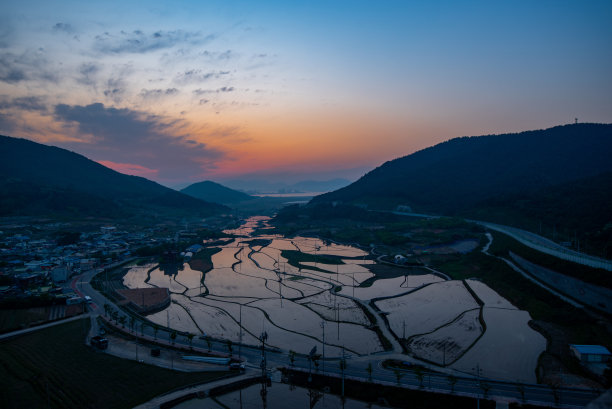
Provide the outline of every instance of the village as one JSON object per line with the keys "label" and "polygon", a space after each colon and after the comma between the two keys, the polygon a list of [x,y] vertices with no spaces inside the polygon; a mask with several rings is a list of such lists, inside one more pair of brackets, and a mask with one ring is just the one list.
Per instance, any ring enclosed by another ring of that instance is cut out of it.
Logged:
{"label": "village", "polygon": [[162,248],[193,240],[207,233],[214,235],[214,229],[232,224],[232,218],[223,217],[189,224],[161,223],[150,227],[130,226],[94,222],[82,223],[22,221],[5,221],[0,227],[0,303],[3,311],[19,310],[30,312],[26,314],[7,314],[0,322],[0,331],[4,332],[41,322],[63,318],[84,312],[86,300],[78,296],[71,287],[71,279],[83,272],[94,269],[102,271],[107,266],[120,264],[138,256],[157,256]]}

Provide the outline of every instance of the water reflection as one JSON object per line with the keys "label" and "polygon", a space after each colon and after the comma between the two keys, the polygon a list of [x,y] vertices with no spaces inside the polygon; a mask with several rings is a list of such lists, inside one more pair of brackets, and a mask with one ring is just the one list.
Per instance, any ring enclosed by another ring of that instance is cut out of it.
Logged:
{"label": "water reflection", "polygon": [[217,409],[227,408],[232,409],[253,409],[257,408],[278,409],[285,409],[289,407],[296,409],[333,409],[342,408],[349,409],[384,408],[379,405],[347,398],[343,399],[339,396],[317,390],[283,384],[274,383],[270,388],[260,384],[253,385],[244,389],[214,398],[196,399],[179,404],[175,409],[200,409],[204,408]]}
{"label": "water reflection", "polygon": [[225,233],[242,234],[245,238],[215,241],[211,246],[221,250],[212,255],[212,269],[205,273],[191,269],[188,264],[166,263],[132,268],[124,277],[124,285],[129,288],[156,287],[170,288],[173,303],[166,310],[147,316],[150,321],[179,330],[246,345],[258,345],[258,335],[265,330],[270,336],[266,344],[284,350],[307,354],[315,344],[328,358],[339,357],[343,347],[351,354],[364,355],[383,352],[384,337],[390,340],[395,353],[402,353],[400,342],[409,349],[412,356],[448,367],[464,370],[472,366],[484,355],[495,356],[510,351],[512,359],[502,370],[496,367],[497,359],[490,359],[491,367],[481,363],[484,372],[503,379],[535,382],[535,368],[539,354],[545,349],[545,339],[527,325],[530,318],[481,282],[473,280],[449,281],[418,268],[400,270],[396,277],[377,279],[366,251],[358,248],[307,237],[286,238],[276,235],[249,236],[254,230],[267,226],[268,217],[255,217],[246,221],[243,226]]}

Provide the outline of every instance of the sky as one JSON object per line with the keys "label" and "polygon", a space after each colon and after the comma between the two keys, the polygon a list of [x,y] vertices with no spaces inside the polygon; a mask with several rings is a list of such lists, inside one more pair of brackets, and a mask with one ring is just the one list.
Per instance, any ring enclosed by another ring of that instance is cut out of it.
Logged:
{"label": "sky", "polygon": [[261,178],[271,181],[294,182],[307,179],[357,178],[382,163],[454,137],[540,129],[575,121],[612,123],[612,2],[606,1],[313,1],[55,1],[18,1],[0,5],[0,133],[69,149],[120,172],[143,176],[169,186],[199,181]]}

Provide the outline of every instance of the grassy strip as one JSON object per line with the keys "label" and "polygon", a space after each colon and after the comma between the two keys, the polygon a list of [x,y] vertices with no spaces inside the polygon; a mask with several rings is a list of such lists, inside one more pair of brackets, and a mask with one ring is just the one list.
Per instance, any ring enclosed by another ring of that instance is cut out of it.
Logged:
{"label": "grassy strip", "polygon": [[496,231],[491,231],[493,238],[493,242],[489,250],[491,254],[507,258],[510,251],[538,265],[568,276],[576,278],[589,283],[609,288],[612,288],[612,280],[610,280],[610,272],[605,270],[591,267],[558,258],[527,247],[509,236]]}
{"label": "grassy strip", "polygon": [[335,274],[337,273],[312,266],[302,265],[303,262],[311,262],[332,265],[337,265],[346,264],[341,260],[344,257],[328,255],[314,255],[295,250],[282,250],[280,255],[288,260],[288,264],[301,270],[302,268],[327,274]]}
{"label": "grassy strip", "polygon": [[4,380],[0,385],[0,398],[3,408],[43,407],[58,408],[131,408],[160,394],[184,385],[210,381],[225,375],[226,371],[220,372],[184,373],[142,364],[97,352],[83,343],[90,326],[89,319],[84,319],[45,329],[0,343],[0,378]]}
{"label": "grassy strip", "polygon": [[188,263],[191,269],[205,273],[209,271],[213,268],[212,257],[215,254],[221,251],[221,248],[217,247],[208,247],[210,248],[205,248],[193,255],[192,259]]}

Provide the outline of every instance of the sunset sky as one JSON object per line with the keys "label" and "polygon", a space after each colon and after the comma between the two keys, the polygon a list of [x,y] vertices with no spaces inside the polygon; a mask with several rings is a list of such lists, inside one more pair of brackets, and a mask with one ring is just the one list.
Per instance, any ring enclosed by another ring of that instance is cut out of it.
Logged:
{"label": "sunset sky", "polygon": [[207,179],[219,181],[258,176],[273,180],[296,181],[305,179],[356,178],[384,162],[453,137],[546,128],[572,121],[612,123],[612,1],[602,1],[344,1],[99,1],[3,1],[0,16],[0,134],[25,138],[73,150],[121,172],[140,175],[170,186]]}

